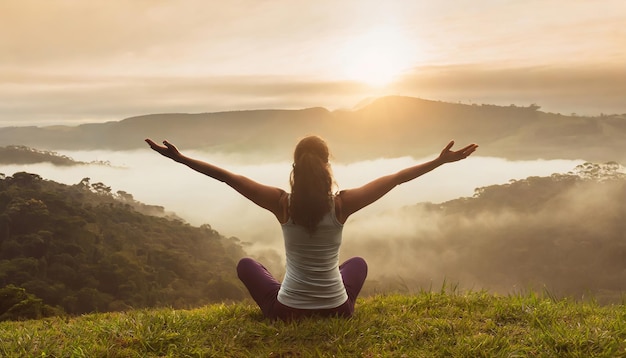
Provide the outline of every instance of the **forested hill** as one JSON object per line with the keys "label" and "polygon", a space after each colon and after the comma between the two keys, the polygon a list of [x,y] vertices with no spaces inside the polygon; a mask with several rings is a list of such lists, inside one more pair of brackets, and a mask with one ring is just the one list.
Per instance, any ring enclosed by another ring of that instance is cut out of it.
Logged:
{"label": "forested hill", "polygon": [[526,107],[448,103],[408,97],[393,96],[380,98],[358,109],[350,110],[329,111],[323,108],[313,108],[298,110],[257,110],[191,114],[156,114],[134,117],[112,122],[74,126],[24,127],[12,127],[0,128],[0,145],[22,145],[50,150],[104,149],[113,150],[130,150],[144,147],[143,138],[151,137],[157,140],[168,139],[184,149],[207,149],[219,151],[255,153],[271,159],[288,158],[297,139],[307,134],[318,134],[327,138],[338,160],[350,160],[409,155],[420,156],[431,154],[450,139],[455,139],[460,143],[475,142],[481,144],[481,154],[512,159],[582,159],[593,162],[626,161],[626,115],[587,117],[542,112],[537,104]]}
{"label": "forested hill", "polygon": [[103,183],[90,183],[89,177],[72,186],[45,180],[36,174],[21,172],[8,177],[0,176],[0,320],[21,317],[37,317],[50,312],[76,314],[161,306],[176,307],[194,307],[227,299],[242,299],[245,293],[235,274],[236,262],[244,253],[237,239],[223,237],[209,226],[192,227],[173,215],[167,215],[162,207],[145,205],[134,200],[131,194],[122,191],[114,193]]}
{"label": "forested hill", "polygon": [[[422,203],[378,215],[376,219],[390,229],[382,236],[375,223],[355,218],[350,227],[360,229],[358,239],[350,243],[346,257],[361,254],[367,258],[368,264],[379,272],[386,272],[386,277],[378,278],[381,284],[395,282],[418,290],[425,287],[440,287],[444,282],[457,284],[464,289],[485,289],[502,294],[531,291],[545,291],[556,297],[572,297],[577,300],[592,298],[602,303],[623,303],[626,287],[626,169],[615,163],[596,164],[586,163],[577,166],[571,173],[514,180],[506,184],[477,188],[473,197],[458,198],[444,203]],[[373,247],[376,253],[366,255]]]}

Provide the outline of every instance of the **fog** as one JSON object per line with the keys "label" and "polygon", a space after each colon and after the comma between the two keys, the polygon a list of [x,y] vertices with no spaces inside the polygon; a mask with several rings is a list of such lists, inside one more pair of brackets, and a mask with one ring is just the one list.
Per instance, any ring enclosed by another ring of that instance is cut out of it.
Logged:
{"label": "fog", "polygon": [[[513,179],[522,179],[532,176],[549,176],[554,173],[567,173],[583,160],[554,160],[510,161],[500,158],[473,156],[466,160],[445,165],[411,182],[403,184],[372,205],[353,215],[345,225],[342,259],[357,255],[366,258],[370,264],[369,279],[373,282],[392,279],[412,289],[430,283],[437,285],[447,279],[457,279],[469,287],[486,285],[485,281],[458,267],[453,268],[445,263],[460,262],[482,262],[480,257],[464,257],[466,249],[456,243],[441,240],[440,232],[443,218],[421,213],[416,209],[406,210],[402,208],[422,202],[440,203],[461,197],[472,197],[475,188],[506,183]],[[166,211],[174,212],[192,225],[208,224],[226,237],[235,236],[245,243],[245,250],[251,255],[261,260],[276,275],[282,275],[284,253],[280,228],[272,214],[256,206],[222,183],[213,180],[159,155],[147,149],[129,152],[87,151],[58,153],[80,161],[109,161],[111,165],[80,165],[69,167],[58,167],[47,164],[3,166],[0,171],[8,176],[19,171],[35,173],[46,179],[68,184],[76,184],[88,176],[92,183],[101,182],[111,187],[112,192],[123,191],[130,193],[137,200],[146,204],[164,206]],[[231,171],[245,175],[259,182],[289,190],[288,181],[291,163],[287,161],[259,164],[255,164],[240,155],[187,151],[185,154],[222,166]],[[405,157],[332,164],[338,190],[360,186],[375,178],[433,158],[434,153],[426,158]],[[500,218],[481,218],[481,225],[489,226],[489,222],[506,223],[506,212]]]}
{"label": "fog", "polygon": [[[146,149],[138,151],[98,151],[58,152],[78,161],[107,161],[111,165],[80,165],[69,167],[59,167],[48,164],[20,165],[3,165],[0,171],[8,176],[21,170],[38,174],[44,178],[66,184],[76,184],[88,176],[92,183],[101,182],[111,187],[113,192],[121,190],[132,194],[135,199],[146,204],[164,206],[167,211],[173,211],[191,224],[196,226],[207,223],[226,236],[236,236],[246,241],[274,242],[273,238],[259,237],[258,231],[267,227],[275,228],[275,220],[271,214],[257,207],[224,184],[211,179]],[[413,181],[399,186],[377,202],[357,213],[354,217],[376,216],[380,212],[420,202],[441,202],[465,196],[472,196],[475,188],[495,184],[504,183],[514,179],[568,172],[583,160],[556,160],[510,161],[499,158],[473,156],[467,160],[443,166]],[[187,151],[184,154],[215,164],[233,172],[245,175],[261,183],[279,187],[289,192],[288,179],[292,162],[282,162],[251,164],[245,156],[228,154]],[[435,157],[435,153],[425,158],[404,157],[344,163],[331,163],[338,191],[360,186],[376,178],[431,159]]]}
{"label": "fog", "polygon": [[[534,292],[547,293],[554,297],[571,297],[577,300],[592,299],[601,303],[623,303],[626,278],[625,261],[626,205],[623,200],[626,190],[626,181],[559,183],[551,178],[544,178],[542,182],[531,185],[526,181],[512,184],[484,199],[459,202],[455,210],[438,211],[422,205],[384,213],[373,220],[355,220],[349,230],[351,245],[344,246],[344,255],[349,256],[365,253],[371,269],[371,278],[375,280],[367,288],[375,292],[400,288],[410,291],[440,289],[444,283],[464,289],[485,289],[503,294]],[[380,238],[381,228],[399,228]]]}

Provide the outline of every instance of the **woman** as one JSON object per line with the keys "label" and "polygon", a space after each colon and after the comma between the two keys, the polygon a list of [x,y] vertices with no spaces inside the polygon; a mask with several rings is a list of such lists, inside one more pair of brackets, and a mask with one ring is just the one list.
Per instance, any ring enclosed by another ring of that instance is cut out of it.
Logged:
{"label": "woman", "polygon": [[278,188],[261,184],[208,163],[184,156],[175,146],[165,140],[162,147],[149,139],[145,139],[153,150],[210,177],[225,183],[256,204],[274,214],[282,228],[286,253],[286,273],[282,284],[275,279],[264,266],[250,258],[241,259],[237,267],[238,275],[265,316],[271,319],[289,320],[313,315],[350,317],[354,311],[354,305],[367,275],[367,263],[358,256],[338,265],[338,253],[342,238],[342,226],[351,215],[379,199],[397,185],[414,179],[444,164],[464,159],[475,151],[478,146],[471,144],[457,151],[452,151],[453,140],[444,148],[436,159],[379,178],[359,188],[340,191],[337,195],[332,194],[333,178],[329,161],[329,150],[324,140],[316,136],[310,136],[301,140],[295,148],[293,168],[290,179],[291,193]]}

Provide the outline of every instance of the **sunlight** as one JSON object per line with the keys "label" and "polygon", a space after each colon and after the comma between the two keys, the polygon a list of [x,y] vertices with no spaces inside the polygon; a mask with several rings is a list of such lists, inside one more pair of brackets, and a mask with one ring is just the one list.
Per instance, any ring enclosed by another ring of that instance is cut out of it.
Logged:
{"label": "sunlight", "polygon": [[391,83],[415,62],[416,41],[410,41],[397,29],[393,27],[378,27],[349,40],[343,47],[340,53],[343,66],[341,76],[348,79],[364,83],[374,87],[383,87]]}

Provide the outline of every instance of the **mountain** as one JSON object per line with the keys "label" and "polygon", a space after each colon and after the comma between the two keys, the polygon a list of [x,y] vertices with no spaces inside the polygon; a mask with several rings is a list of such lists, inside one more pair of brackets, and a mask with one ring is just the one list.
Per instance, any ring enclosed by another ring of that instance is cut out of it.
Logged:
{"label": "mountain", "polygon": [[582,159],[593,162],[626,161],[626,118],[621,116],[583,117],[541,112],[536,104],[526,107],[448,103],[409,97],[391,96],[367,102],[353,110],[329,111],[323,108],[311,108],[299,110],[257,110],[191,114],[155,114],[133,117],[118,121],[70,126],[28,127],[0,127],[0,145],[21,145],[49,150],[130,150],[144,148],[143,138],[149,137],[155,140],[167,139],[184,149],[193,149],[253,153],[268,159],[289,158],[295,144],[299,138],[309,134],[317,134],[326,138],[337,158],[343,161],[408,155],[419,156],[429,155],[441,148],[452,138],[460,144],[475,142],[480,145],[481,155],[495,156],[511,159]]}

